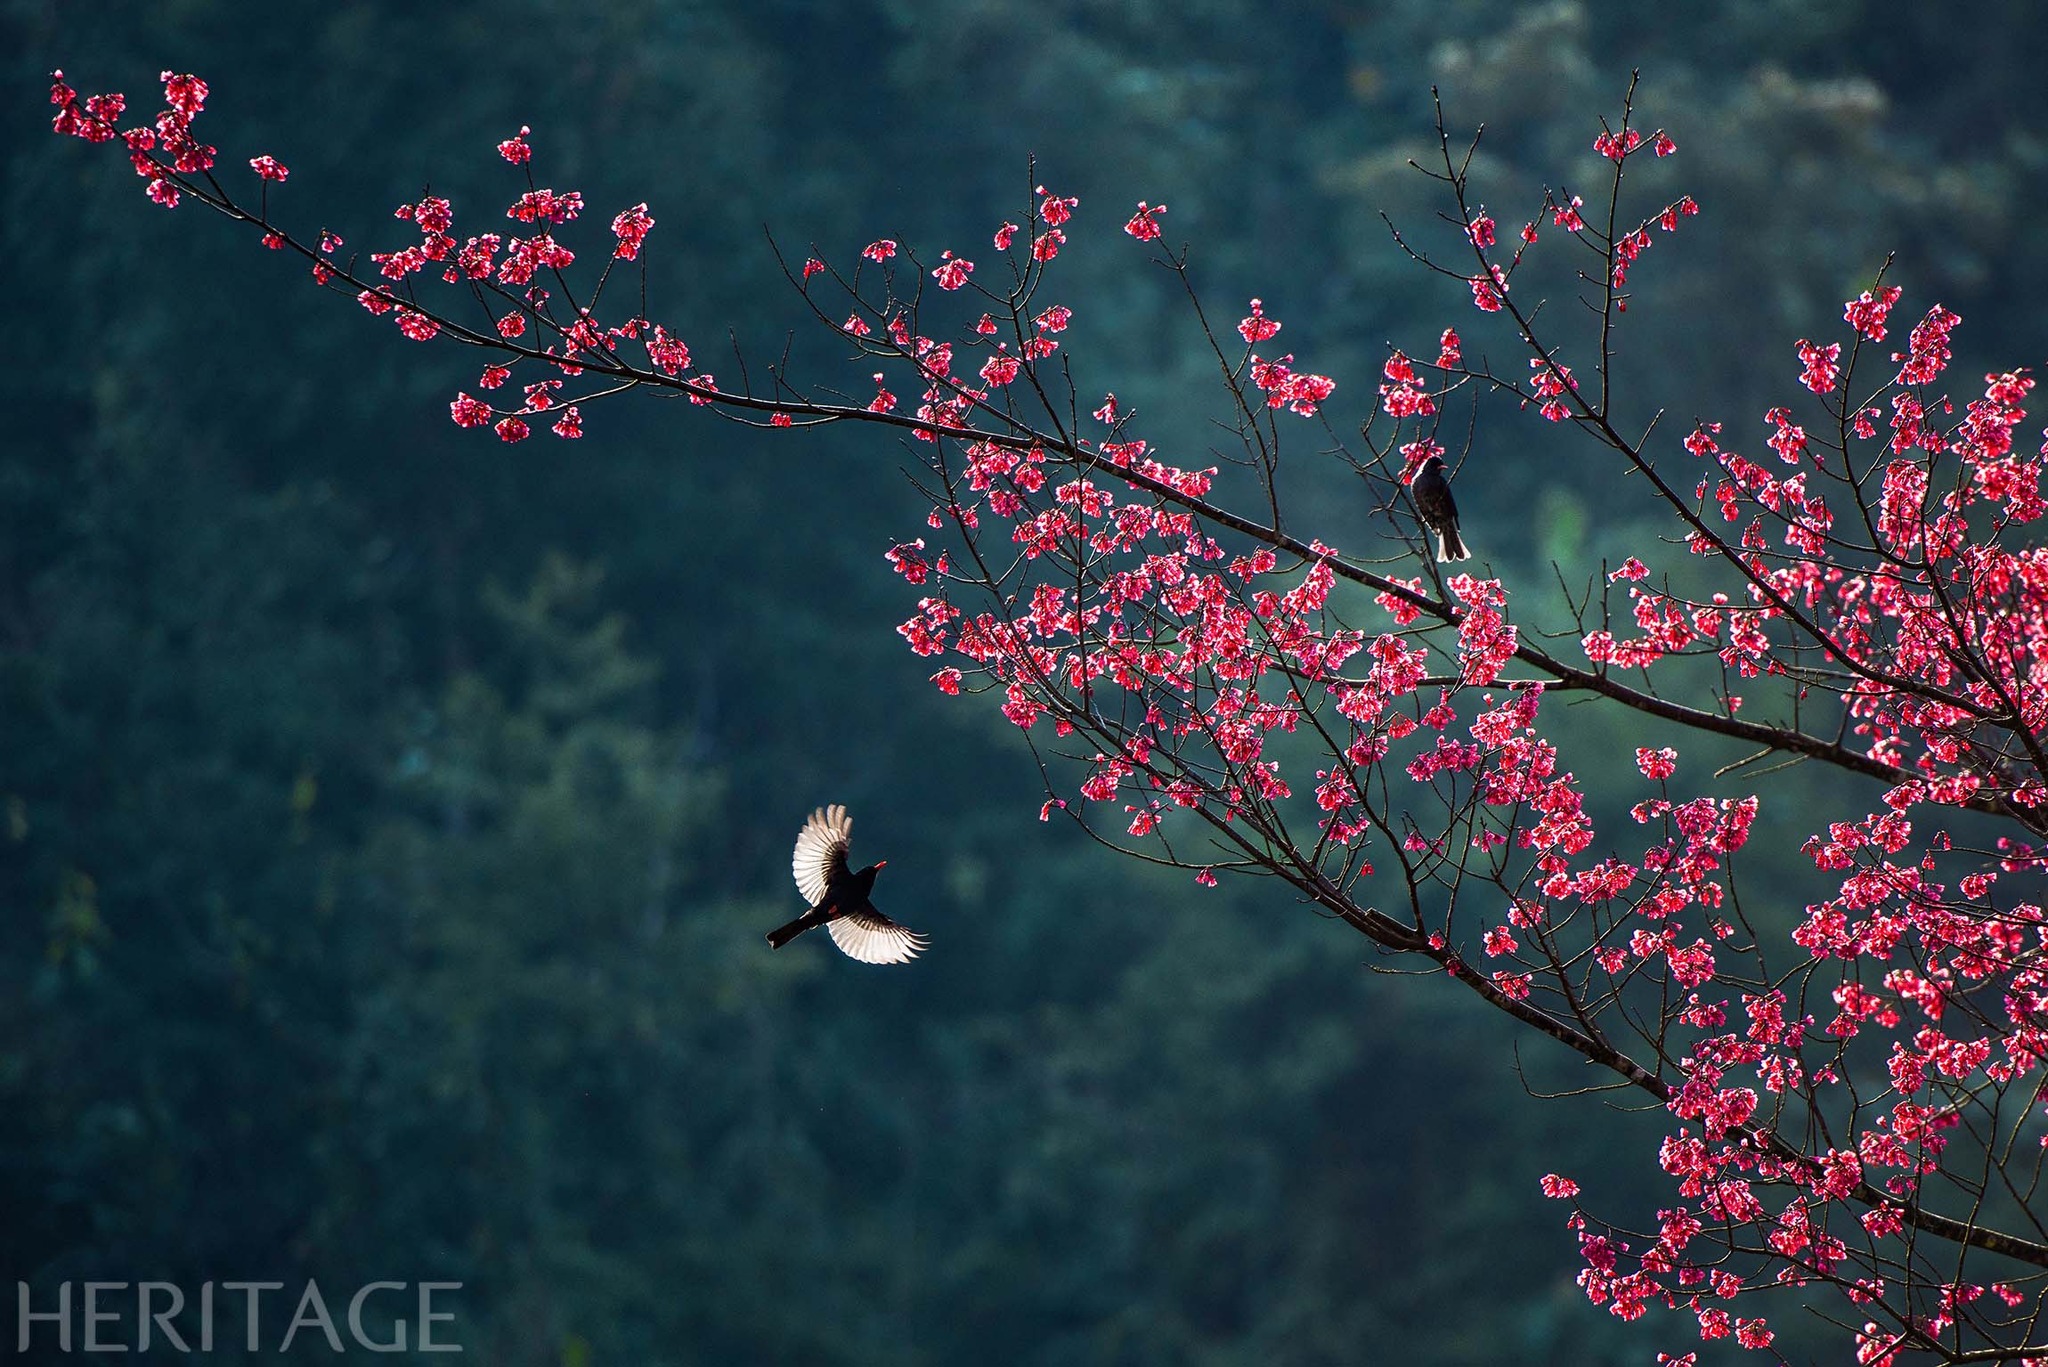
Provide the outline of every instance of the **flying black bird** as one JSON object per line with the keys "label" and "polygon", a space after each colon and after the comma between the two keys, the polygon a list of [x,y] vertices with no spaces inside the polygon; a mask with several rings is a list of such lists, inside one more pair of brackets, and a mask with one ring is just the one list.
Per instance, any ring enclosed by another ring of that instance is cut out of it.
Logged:
{"label": "flying black bird", "polygon": [[1422,522],[1437,535],[1437,561],[1441,563],[1459,562],[1472,557],[1459,535],[1459,515],[1440,458],[1433,455],[1424,461],[1411,483],[1411,493]]}
{"label": "flying black bird", "polygon": [[856,960],[876,964],[906,963],[927,948],[927,939],[892,921],[873,906],[868,897],[885,860],[852,873],[848,863],[851,821],[842,805],[814,810],[798,836],[791,861],[797,887],[811,907],[805,914],[767,934],[768,945],[776,950],[804,932],[826,925],[838,949]]}

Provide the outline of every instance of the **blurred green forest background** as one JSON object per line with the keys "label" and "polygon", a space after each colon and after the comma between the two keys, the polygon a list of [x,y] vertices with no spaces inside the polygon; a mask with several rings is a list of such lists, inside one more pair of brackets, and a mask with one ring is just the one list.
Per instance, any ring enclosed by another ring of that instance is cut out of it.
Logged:
{"label": "blurred green forest background", "polygon": [[[761,233],[843,259],[874,236],[973,256],[1039,179],[1082,205],[1060,280],[1086,396],[1113,387],[1168,458],[1201,465],[1216,380],[1172,287],[1115,231],[1138,198],[1163,202],[1216,317],[1259,294],[1303,366],[1337,377],[1336,430],[1365,416],[1389,341],[1423,352],[1447,323],[1478,331],[1468,299],[1403,260],[1376,214],[1425,227],[1439,204],[1404,160],[1431,153],[1429,86],[1441,83],[1454,126],[1489,125],[1479,167],[1504,226],[1532,213],[1543,184],[1592,177],[1591,136],[1641,66],[1640,120],[1679,141],[1667,178],[1706,209],[1643,260],[1621,367],[1641,416],[1668,406],[1671,442],[1701,416],[1760,447],[1762,409],[1794,394],[1793,339],[1826,336],[1890,250],[1913,317],[1937,299],[1964,314],[1959,374],[2038,362],[2048,280],[2019,256],[2048,208],[2047,31],[2032,7],[1753,0],[1677,9],[1432,0],[1056,0],[491,3],[2,0],[6,438],[0,445],[0,1278],[30,1280],[459,1280],[457,1340],[488,1364],[1639,1364],[1687,1337],[1679,1322],[1617,1326],[1574,1289],[1575,1245],[1537,1176],[1574,1171],[1609,1208],[1647,1215],[1662,1192],[1644,1118],[1525,1096],[1511,1037],[1450,986],[1373,975],[1363,943],[1265,884],[1155,876],[1034,817],[1044,794],[1029,755],[990,708],[940,698],[892,630],[913,604],[880,557],[924,522],[889,438],[843,429],[774,440],[654,401],[594,409],[585,441],[503,445],[448,423],[471,356],[407,343],[197,207],[164,214],[114,156],[47,135],[47,71],[151,111],[160,68],[212,81],[207,140],[289,164],[284,214],[372,251],[401,237],[384,216],[431,184],[474,226],[512,193],[492,144],[530,123],[546,183],[587,194],[589,251],[616,208],[652,201],[650,302],[717,372],[727,327],[764,358],[803,320]],[[1496,416],[1460,488],[1471,539],[1512,583],[1626,554],[1652,535],[1585,449]],[[862,859],[889,858],[882,905],[934,939],[914,968],[872,971],[811,942],[771,956],[759,935],[794,912],[788,846],[806,811],[849,803]],[[1633,798],[1626,732],[1586,712],[1573,763],[1612,811]],[[1288,475],[1332,542],[1370,506],[1345,476],[1304,462]],[[1780,1308],[1781,1345],[1839,1361],[1840,1345]],[[1766,784],[1766,805],[1828,799],[1819,778]],[[1797,877],[1796,838],[1758,855],[1764,877]],[[1578,1076],[1534,1046],[1518,1062],[1539,1080]]]}

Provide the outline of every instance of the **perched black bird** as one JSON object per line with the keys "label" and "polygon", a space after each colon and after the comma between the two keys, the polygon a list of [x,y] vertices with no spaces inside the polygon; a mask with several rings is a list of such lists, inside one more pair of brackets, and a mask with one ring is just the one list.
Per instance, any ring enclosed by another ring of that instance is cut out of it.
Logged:
{"label": "perched black bird", "polygon": [[1411,482],[1411,493],[1421,520],[1437,537],[1437,561],[1441,563],[1461,562],[1472,556],[1460,538],[1458,511],[1447,480],[1441,458],[1432,456],[1425,460]]}
{"label": "perched black bird", "polygon": [[815,810],[799,834],[792,857],[792,869],[798,889],[811,907],[805,914],[767,934],[769,947],[778,949],[806,931],[825,925],[838,948],[850,957],[868,964],[906,963],[927,948],[927,940],[880,914],[868,899],[884,860],[852,873],[847,860],[852,822],[841,805]]}

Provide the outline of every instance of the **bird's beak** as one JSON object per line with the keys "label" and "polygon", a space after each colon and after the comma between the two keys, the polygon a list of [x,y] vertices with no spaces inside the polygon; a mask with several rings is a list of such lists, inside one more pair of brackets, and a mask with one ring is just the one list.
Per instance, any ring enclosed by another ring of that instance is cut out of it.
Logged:
{"label": "bird's beak", "polygon": [[883,860],[877,862],[876,867],[878,870],[885,867],[888,861]]}

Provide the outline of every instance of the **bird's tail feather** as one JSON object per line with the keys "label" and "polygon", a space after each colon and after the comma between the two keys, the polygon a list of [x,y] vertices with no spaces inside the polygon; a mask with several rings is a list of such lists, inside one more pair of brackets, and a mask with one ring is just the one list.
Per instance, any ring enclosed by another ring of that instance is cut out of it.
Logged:
{"label": "bird's tail feather", "polygon": [[1462,561],[1470,558],[1470,552],[1463,544],[1457,526],[1451,526],[1438,533],[1437,559],[1439,563],[1453,563]]}
{"label": "bird's tail feather", "polygon": [[769,932],[765,938],[771,949],[779,949],[804,932],[825,924],[830,918],[815,909],[794,920]]}

